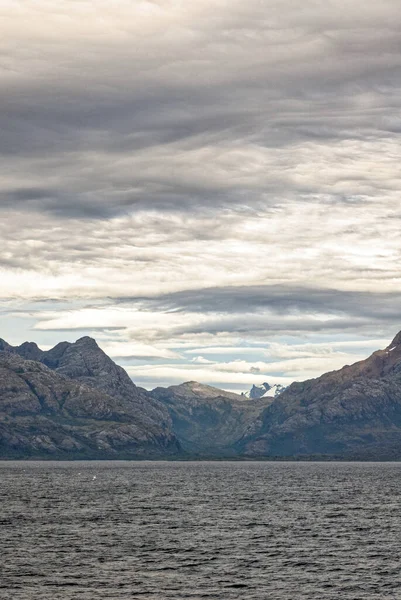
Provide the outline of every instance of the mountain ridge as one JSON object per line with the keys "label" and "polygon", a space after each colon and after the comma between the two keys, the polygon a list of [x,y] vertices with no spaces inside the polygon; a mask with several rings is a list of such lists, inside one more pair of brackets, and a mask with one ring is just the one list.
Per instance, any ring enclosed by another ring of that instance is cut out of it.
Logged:
{"label": "mountain ridge", "polygon": [[261,397],[250,400],[244,396],[192,381],[165,388],[159,387],[149,392],[135,385],[126,372],[106,355],[92,338],[84,337],[74,342],[61,342],[51,349],[43,352],[34,342],[25,342],[19,346],[13,346],[0,339],[0,457],[13,456],[19,458],[26,456],[137,458],[149,456],[188,458],[192,457],[263,458],[272,459],[317,457],[325,459],[401,460],[401,331],[386,348],[374,352],[365,359],[306,381],[293,383],[275,397]]}

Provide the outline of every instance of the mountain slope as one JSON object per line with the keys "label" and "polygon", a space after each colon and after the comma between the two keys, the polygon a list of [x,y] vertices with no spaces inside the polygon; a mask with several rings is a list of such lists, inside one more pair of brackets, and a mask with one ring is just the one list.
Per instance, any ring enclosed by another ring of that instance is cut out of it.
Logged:
{"label": "mountain slope", "polygon": [[249,455],[276,456],[309,455],[330,455],[359,458],[401,458],[401,332],[386,349],[375,352],[367,359],[308,381],[292,384],[264,410],[259,420],[237,445],[238,451]]}
{"label": "mountain slope", "polygon": [[[171,429],[171,422],[167,410],[162,406],[156,405],[153,399],[139,389],[136,397],[128,394],[129,384],[125,389],[126,379],[117,369],[122,383],[109,381],[108,385],[99,382],[97,389],[93,384],[96,369],[88,367],[92,375],[82,374],[82,380],[74,380],[38,361],[26,360],[9,345],[10,352],[0,352],[0,456],[44,456],[48,455],[94,457],[160,456],[180,452],[179,444]],[[22,354],[27,350],[27,346],[17,348]],[[42,361],[47,353],[40,351]],[[6,350],[7,346],[3,341],[2,348]],[[111,391],[109,395],[105,390],[106,386]],[[127,395],[121,392],[127,389]],[[105,371],[102,376],[107,379]],[[83,358],[88,358],[84,352]],[[112,391],[118,389],[120,393]],[[148,400],[150,409],[146,404]]]}
{"label": "mountain slope", "polygon": [[179,439],[184,449],[189,452],[211,456],[218,455],[230,455],[237,454],[235,444],[251,426],[265,407],[273,400],[271,399],[255,400],[251,401],[239,395],[195,382],[187,382],[183,384],[166,388],[157,388],[151,392],[153,397],[166,405],[171,417],[174,431]]}

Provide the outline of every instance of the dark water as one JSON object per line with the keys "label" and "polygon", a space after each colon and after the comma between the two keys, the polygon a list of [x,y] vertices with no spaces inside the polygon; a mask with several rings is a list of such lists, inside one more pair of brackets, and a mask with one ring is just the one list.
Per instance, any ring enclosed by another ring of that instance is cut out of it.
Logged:
{"label": "dark water", "polygon": [[145,600],[182,599],[277,599],[300,600],[401,598],[400,554],[401,550],[401,464],[281,463],[109,463],[0,463],[0,525],[0,599],[5,600],[48,599],[81,600],[136,598]]}

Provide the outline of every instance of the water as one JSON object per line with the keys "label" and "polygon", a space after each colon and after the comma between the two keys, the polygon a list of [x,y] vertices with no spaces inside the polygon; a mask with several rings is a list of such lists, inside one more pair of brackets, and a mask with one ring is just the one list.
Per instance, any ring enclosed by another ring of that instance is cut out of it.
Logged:
{"label": "water", "polygon": [[401,463],[167,463],[147,462],[23,463],[0,463],[0,596],[2,600],[140,599],[144,600],[185,599],[358,600],[401,598],[401,580],[399,560],[401,537]]}

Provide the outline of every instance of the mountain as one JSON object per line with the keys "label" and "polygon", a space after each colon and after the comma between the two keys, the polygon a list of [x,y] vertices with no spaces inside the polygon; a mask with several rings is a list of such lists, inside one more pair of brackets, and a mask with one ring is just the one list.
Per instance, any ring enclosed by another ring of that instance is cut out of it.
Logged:
{"label": "mountain", "polygon": [[262,410],[271,403],[272,399],[259,399],[251,402],[245,397],[210,386],[191,381],[182,384],[166,388],[158,387],[151,392],[153,397],[164,404],[170,413],[174,430],[183,448],[190,453],[210,456],[239,454],[234,446],[255,423]]}
{"label": "mountain", "polygon": [[366,359],[307,381],[292,384],[277,395],[278,386],[263,385],[263,390],[252,388],[249,398],[192,381],[165,388],[160,387],[149,392],[135,385],[124,370],[113,362],[91,338],[85,337],[73,343],[63,342],[46,352],[30,341],[15,347],[0,339],[0,457],[79,458],[202,457],[303,458],[380,460],[401,459],[401,331],[387,348],[379,350]]}
{"label": "mountain", "polygon": [[0,340],[0,455],[38,455],[47,454],[62,455],[66,452],[84,456],[108,457],[129,456],[160,456],[180,452],[179,442],[173,432],[170,416],[165,406],[155,400],[144,390],[135,386],[125,371],[111,360],[91,338],[82,338],[73,344],[63,342],[47,352],[39,349],[35,344],[27,343],[14,347]]}
{"label": "mountain", "polygon": [[58,373],[93,388],[99,389],[114,398],[124,400],[135,407],[137,412],[137,419],[141,421],[148,426],[161,424],[165,426],[171,425],[168,413],[164,406],[153,399],[147,391],[136,386],[123,368],[112,361],[100,348],[94,339],[87,337],[82,337],[74,343],[61,342],[49,351],[41,351],[36,344],[31,342],[26,342],[19,346],[11,346],[0,339],[0,348],[19,355],[26,359],[39,361]]}
{"label": "mountain", "polygon": [[275,384],[271,386],[266,382],[265,382],[258,386],[255,385],[248,391],[241,394],[250,399],[254,399],[264,397],[276,397],[286,389],[286,387],[280,384]]}
{"label": "mountain", "polygon": [[301,383],[293,383],[266,408],[237,445],[238,452],[251,456],[309,456],[313,455],[365,459],[401,459],[401,331],[386,349],[375,352],[367,359]]}

